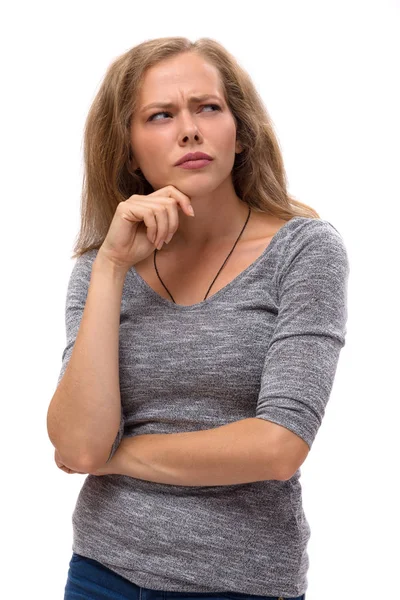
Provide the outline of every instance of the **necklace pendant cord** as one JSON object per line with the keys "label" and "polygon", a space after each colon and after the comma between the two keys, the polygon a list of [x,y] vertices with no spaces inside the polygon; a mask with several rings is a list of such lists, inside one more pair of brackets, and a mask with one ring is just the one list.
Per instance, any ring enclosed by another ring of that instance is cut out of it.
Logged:
{"label": "necklace pendant cord", "polygon": [[[246,227],[250,217],[251,211],[251,207],[249,207],[248,215],[245,223],[234,245],[218,272],[211,284],[204,298],[205,301],[209,293],[212,286],[232,253],[244,231]],[[159,274],[156,264],[156,254],[158,250],[155,248],[154,255],[154,264],[155,270],[160,281],[163,286],[170,296],[173,302],[177,304],[169,291],[163,282]]]}

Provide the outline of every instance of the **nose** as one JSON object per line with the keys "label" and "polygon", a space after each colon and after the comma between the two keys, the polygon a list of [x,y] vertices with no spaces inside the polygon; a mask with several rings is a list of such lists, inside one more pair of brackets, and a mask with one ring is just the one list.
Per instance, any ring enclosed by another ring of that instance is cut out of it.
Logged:
{"label": "nose", "polygon": [[197,125],[195,121],[189,113],[189,117],[183,117],[182,122],[182,141],[194,140],[198,141],[200,137],[200,133],[199,133]]}
{"label": "nose", "polygon": [[187,142],[193,139],[193,140],[197,141],[199,140],[199,136],[198,133],[194,133],[192,134],[188,134],[184,135],[183,140],[181,141]]}

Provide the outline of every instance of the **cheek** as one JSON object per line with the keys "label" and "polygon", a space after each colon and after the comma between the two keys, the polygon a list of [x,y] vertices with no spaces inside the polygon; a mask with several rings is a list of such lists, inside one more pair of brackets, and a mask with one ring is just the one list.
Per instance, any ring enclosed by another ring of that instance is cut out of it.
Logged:
{"label": "cheek", "polygon": [[144,162],[150,161],[153,164],[155,157],[163,157],[162,164],[165,162],[166,157],[171,152],[171,148],[174,148],[174,141],[176,144],[176,137],[172,132],[172,128],[159,128],[161,130],[148,135],[142,136],[141,142],[142,153]]}
{"label": "cheek", "polygon": [[140,164],[142,170],[147,177],[160,172],[163,168],[165,160],[165,143],[157,136],[138,135],[131,139],[132,147],[138,149],[134,152],[137,160]]}
{"label": "cheek", "polygon": [[233,122],[228,122],[224,128],[216,130],[214,132],[215,139],[216,139],[219,146],[224,148],[228,155],[230,149],[235,146],[236,140],[236,129]]}

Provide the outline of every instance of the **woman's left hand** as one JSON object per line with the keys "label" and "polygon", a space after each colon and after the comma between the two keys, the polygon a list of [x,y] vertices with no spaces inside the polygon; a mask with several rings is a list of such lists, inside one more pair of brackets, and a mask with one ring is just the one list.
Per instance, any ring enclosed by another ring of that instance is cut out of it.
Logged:
{"label": "woman's left hand", "polygon": [[54,458],[57,465],[60,469],[69,474],[87,474],[100,475],[111,474],[113,473],[112,466],[112,462],[114,457],[107,463],[94,471],[83,472],[74,470],[68,467],[64,462],[59,453],[57,449],[55,449],[55,453]]}

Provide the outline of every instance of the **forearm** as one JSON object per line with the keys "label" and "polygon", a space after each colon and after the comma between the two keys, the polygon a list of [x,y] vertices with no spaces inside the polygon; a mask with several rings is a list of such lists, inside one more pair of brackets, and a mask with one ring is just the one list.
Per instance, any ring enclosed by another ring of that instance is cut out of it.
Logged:
{"label": "forearm", "polygon": [[275,429],[271,423],[271,436],[268,440],[268,422],[252,418],[239,421],[213,429],[170,434],[150,434],[123,438],[119,447],[109,465],[93,474],[115,473],[149,481],[173,485],[192,486],[211,486],[240,484],[273,479],[281,479],[278,467],[277,445],[275,441]]}
{"label": "forearm", "polygon": [[84,469],[93,464],[103,464],[107,460],[120,424],[121,406],[119,379],[119,335],[120,309],[123,287],[126,273],[114,267],[98,254],[93,264],[87,298],[78,333],[68,366],[51,401],[47,415],[47,427],[50,440],[67,463]]}

